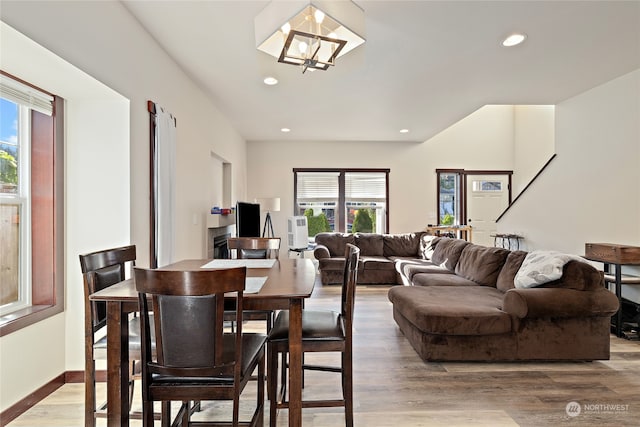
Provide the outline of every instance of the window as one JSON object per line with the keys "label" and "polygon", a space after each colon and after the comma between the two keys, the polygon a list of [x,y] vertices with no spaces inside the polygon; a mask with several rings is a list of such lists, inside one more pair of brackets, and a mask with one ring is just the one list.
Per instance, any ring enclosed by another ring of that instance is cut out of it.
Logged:
{"label": "window", "polygon": [[438,225],[449,225],[460,224],[461,206],[461,173],[454,171],[449,172],[438,172]]}
{"label": "window", "polygon": [[64,302],[63,215],[63,100],[45,92],[0,71],[0,280],[2,284],[0,295],[0,337],[62,311]]}
{"label": "window", "polygon": [[295,215],[307,215],[310,238],[323,231],[353,232],[365,232],[386,233],[388,229],[388,169],[343,169],[339,170],[325,169],[294,169]]}
{"label": "window", "polygon": [[473,180],[472,185],[472,192],[498,192],[502,191],[502,182],[500,181],[476,180]]}
{"label": "window", "polygon": [[31,305],[30,257],[31,252],[30,235],[31,230],[30,219],[30,164],[29,160],[30,144],[30,108],[0,97],[0,267],[0,315],[9,313]]}

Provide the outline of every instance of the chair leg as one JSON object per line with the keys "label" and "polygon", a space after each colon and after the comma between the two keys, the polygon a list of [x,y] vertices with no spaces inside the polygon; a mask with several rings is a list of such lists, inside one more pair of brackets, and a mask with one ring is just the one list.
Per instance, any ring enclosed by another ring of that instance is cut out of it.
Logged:
{"label": "chair leg", "polygon": [[257,400],[256,404],[259,409],[257,425],[262,427],[264,424],[264,417],[265,379],[265,357],[263,356],[260,361],[258,367],[258,379],[257,381],[258,385]]}
{"label": "chair leg", "polygon": [[267,384],[268,386],[268,394],[270,397],[270,427],[275,427],[276,423],[278,398],[277,392],[278,372],[278,353],[269,348],[267,353],[270,355],[269,360]]}
{"label": "chair leg", "polygon": [[133,405],[133,402],[135,386],[135,382],[134,378],[135,372],[135,367],[136,365],[135,360],[132,360],[130,364],[129,386],[129,410],[130,412]]}
{"label": "chair leg", "polygon": [[281,360],[282,364],[281,378],[280,399],[284,402],[286,397],[287,381],[288,357],[287,359],[288,353],[282,352]]}
{"label": "chair leg", "polygon": [[[269,333],[272,328],[273,322],[273,312],[269,312],[267,315],[266,322],[266,330],[267,336]],[[269,369],[271,366],[271,358],[272,356],[270,351],[267,351],[266,354],[266,365]],[[270,389],[271,388],[267,386],[267,399],[271,401],[272,399],[272,395]],[[268,370],[266,378],[267,383],[268,385],[269,377],[269,372],[272,372]]]}
{"label": "chair leg", "polygon": [[[142,404],[143,416],[143,427],[154,427],[154,414],[153,401],[143,400]],[[162,422],[164,423],[164,417]]]}
{"label": "chair leg", "polygon": [[182,426],[184,427],[188,427],[189,425],[191,412],[190,409],[190,402],[188,401],[183,401],[183,404],[181,409],[182,413]]}
{"label": "chair leg", "polygon": [[161,404],[161,426],[164,427],[170,427],[171,423],[171,402],[169,401],[162,401]]}
{"label": "chair leg", "polygon": [[95,365],[92,356],[87,358],[85,365],[85,427],[95,427],[96,394],[95,391]]}
{"label": "chair leg", "polygon": [[353,427],[353,388],[352,355],[350,351],[344,351],[342,355],[342,368],[343,396],[345,403],[345,423],[346,427]]}
{"label": "chair leg", "polygon": [[239,422],[239,390],[234,391],[233,408],[233,414],[232,425],[234,426],[238,426]]}

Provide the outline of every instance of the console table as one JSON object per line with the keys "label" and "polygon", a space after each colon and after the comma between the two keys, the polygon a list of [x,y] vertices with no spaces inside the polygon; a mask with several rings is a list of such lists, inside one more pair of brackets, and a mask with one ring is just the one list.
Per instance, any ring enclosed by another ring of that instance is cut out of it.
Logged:
{"label": "console table", "polygon": [[472,241],[472,227],[468,225],[428,225],[425,230],[431,234],[440,236],[444,233],[450,233],[455,235],[458,237],[468,241]]}
{"label": "console table", "polygon": [[[640,277],[632,276],[623,276],[621,270],[623,265],[640,265],[640,247],[606,243],[585,243],[585,258],[593,261],[602,262],[605,276],[605,282],[615,284],[615,293],[619,301],[620,307],[615,315],[615,332],[617,337],[625,337],[622,328],[622,293],[621,289],[623,284],[636,285],[640,285]],[[615,267],[613,276],[610,270],[611,264]]]}

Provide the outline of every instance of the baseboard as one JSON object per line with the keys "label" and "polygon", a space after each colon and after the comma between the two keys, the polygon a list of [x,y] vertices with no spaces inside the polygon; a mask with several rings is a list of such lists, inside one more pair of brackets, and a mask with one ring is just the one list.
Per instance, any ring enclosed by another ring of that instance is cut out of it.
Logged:
{"label": "baseboard", "polygon": [[[0,427],[4,427],[46,397],[63,385],[69,383],[84,383],[84,371],[66,371],[39,388],[4,411],[0,413]],[[96,371],[96,382],[106,382],[107,374],[107,370]]]}
{"label": "baseboard", "polygon": [[65,374],[61,374],[56,377],[24,398],[1,413],[0,414],[0,427],[4,427],[12,421],[60,387],[65,384]]}
{"label": "baseboard", "polygon": [[[84,383],[84,370],[80,371],[66,371],[64,375],[65,375],[65,383]],[[96,373],[96,382],[107,382],[107,370],[97,370]]]}

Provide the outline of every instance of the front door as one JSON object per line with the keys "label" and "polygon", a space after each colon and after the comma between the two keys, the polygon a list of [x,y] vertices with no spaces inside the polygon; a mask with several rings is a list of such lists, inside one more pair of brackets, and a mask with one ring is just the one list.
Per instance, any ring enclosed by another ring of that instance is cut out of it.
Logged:
{"label": "front door", "polygon": [[473,226],[473,243],[486,246],[494,246],[494,238],[497,228],[496,220],[501,213],[508,207],[509,202],[508,175],[466,175],[467,225]]}

